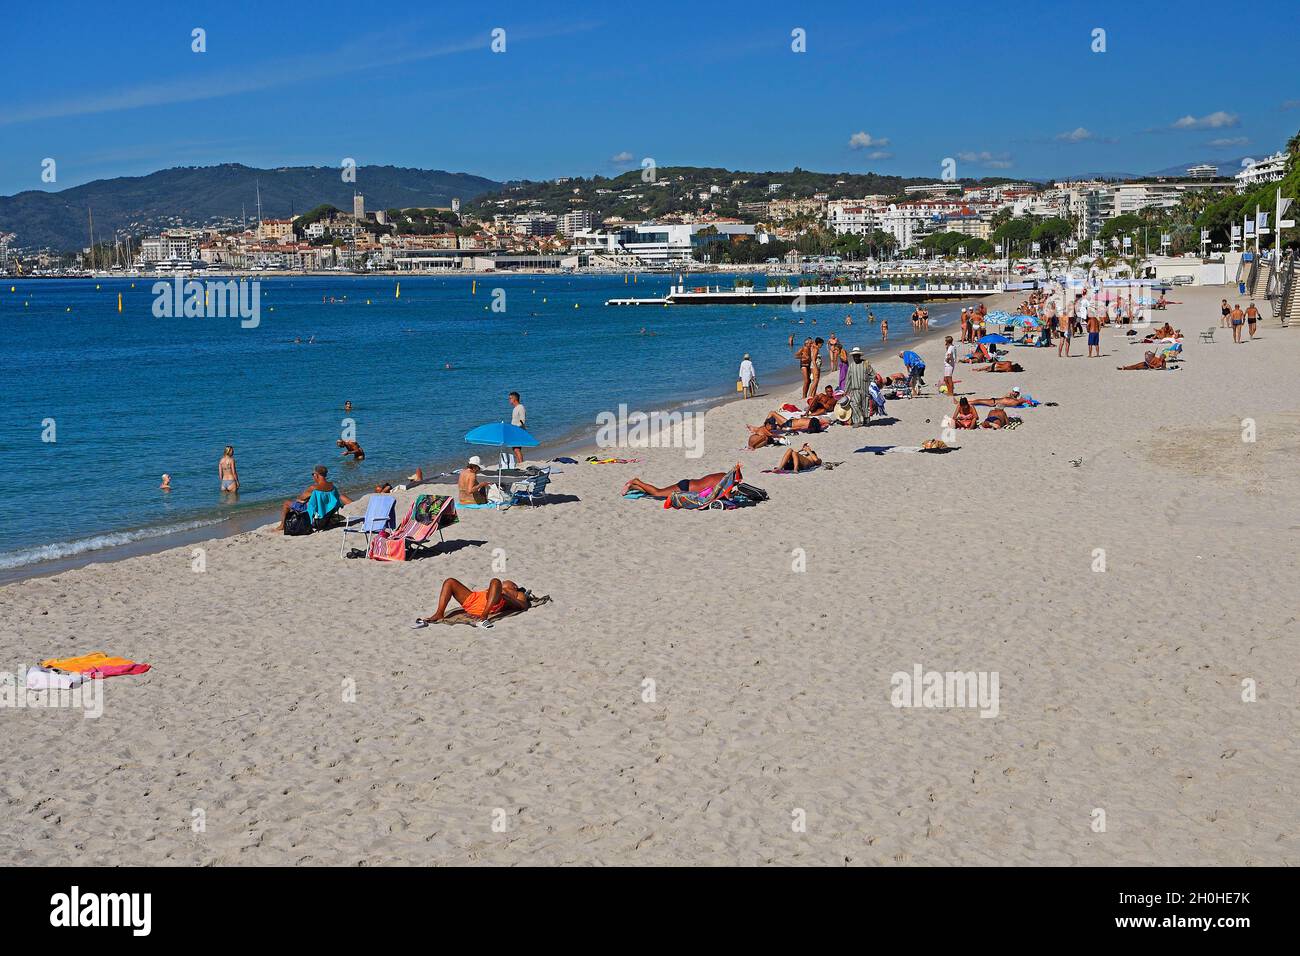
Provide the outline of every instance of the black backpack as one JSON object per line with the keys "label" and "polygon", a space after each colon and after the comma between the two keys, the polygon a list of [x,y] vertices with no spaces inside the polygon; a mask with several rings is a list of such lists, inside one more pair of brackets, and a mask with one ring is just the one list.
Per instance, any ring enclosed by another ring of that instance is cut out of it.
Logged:
{"label": "black backpack", "polygon": [[298,536],[311,534],[313,530],[311,519],[305,511],[290,510],[285,518],[284,527],[284,535],[289,536]]}
{"label": "black backpack", "polygon": [[767,501],[769,496],[764,490],[744,482],[739,482],[734,493],[742,496],[754,502]]}

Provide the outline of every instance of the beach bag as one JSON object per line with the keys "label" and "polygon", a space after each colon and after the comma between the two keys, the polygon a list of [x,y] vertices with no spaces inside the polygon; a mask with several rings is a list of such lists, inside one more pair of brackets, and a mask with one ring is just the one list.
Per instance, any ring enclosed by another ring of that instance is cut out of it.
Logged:
{"label": "beach bag", "polygon": [[768,494],[762,489],[756,487],[745,482],[739,482],[733,493],[740,495],[754,502],[764,501],[768,500]]}
{"label": "beach bag", "polygon": [[311,534],[313,529],[311,520],[305,511],[290,510],[285,518],[284,527],[284,535],[289,536],[298,536]]}

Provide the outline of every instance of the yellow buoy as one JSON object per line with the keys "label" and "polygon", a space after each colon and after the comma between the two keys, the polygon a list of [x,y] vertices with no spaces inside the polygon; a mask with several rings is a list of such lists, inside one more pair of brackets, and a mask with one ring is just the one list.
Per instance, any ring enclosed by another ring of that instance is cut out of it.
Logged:
{"label": "yellow buoy", "polygon": [[367,305],[369,305],[371,304],[371,300],[367,299]]}
{"label": "yellow buoy", "polygon": [[395,298],[400,299],[400,281],[396,285]]}
{"label": "yellow buoy", "polygon": [[476,280],[472,280],[471,294],[474,295],[476,294]]}
{"label": "yellow buoy", "polygon": [[577,309],[579,308],[579,304],[575,303],[574,304],[574,308]]}
{"label": "yellow buoy", "polygon": [[119,291],[117,298],[117,309],[118,313],[122,312],[123,305],[122,302],[122,295]]}
{"label": "yellow buoy", "polygon": [[96,290],[99,290],[100,288],[100,284],[96,284]]}

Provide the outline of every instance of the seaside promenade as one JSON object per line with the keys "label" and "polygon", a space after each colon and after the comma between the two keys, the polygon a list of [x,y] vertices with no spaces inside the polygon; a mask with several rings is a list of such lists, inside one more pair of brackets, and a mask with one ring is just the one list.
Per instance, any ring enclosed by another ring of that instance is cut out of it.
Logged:
{"label": "seaside promenade", "polygon": [[[1300,332],[1266,320],[1255,342],[1200,341],[1228,287],[1181,288],[1165,317],[1184,333],[1185,361],[1177,372],[1116,372],[1143,356],[1114,326],[1102,330],[1102,359],[1058,358],[1055,349],[1011,349],[1024,373],[979,374],[958,366],[958,394],[1003,395],[1015,384],[1054,406],[1022,410],[1016,430],[959,432],[951,454],[877,454],[867,448],[913,446],[939,435],[951,400],[936,394],[943,332],[916,348],[930,367],[925,398],[888,403],[892,424],[833,429],[807,440],[836,469],[771,476],[782,449],[745,450],[745,427],[794,396],[788,389],[710,409],[700,459],[673,449],[620,450],[635,466],[566,465],[551,486],[560,500],[540,507],[463,513],[439,555],[401,564],[340,560],[337,532],[287,539],[263,529],[205,543],[201,573],[190,546],[1,586],[0,667],[12,672],[45,658],[100,650],[151,663],[149,674],[105,681],[103,716],[88,720],[78,710],[6,710],[0,862],[8,864],[514,864],[609,863],[1297,865],[1300,839],[1294,831],[1295,598],[1300,489],[1300,402],[1293,387]],[[494,575],[513,579],[554,601],[485,630],[461,626],[411,630],[449,575],[481,588]],[[771,500],[733,512],[682,513],[618,496],[633,474],[658,484],[726,469],[736,462]],[[915,669],[998,674],[998,712],[892,705],[891,678]],[[1014,307],[1021,294],[985,299],[990,309]]]}

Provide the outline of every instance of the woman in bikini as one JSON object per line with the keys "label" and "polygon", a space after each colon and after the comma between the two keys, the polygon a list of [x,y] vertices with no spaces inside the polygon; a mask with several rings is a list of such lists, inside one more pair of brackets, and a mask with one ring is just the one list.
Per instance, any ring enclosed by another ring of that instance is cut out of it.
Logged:
{"label": "woman in bikini", "polygon": [[787,449],[777,467],[778,471],[797,472],[815,467],[823,463],[822,461],[806,442],[799,450]]}
{"label": "woman in bikini", "polygon": [[[624,486],[620,494],[625,496],[629,491],[636,490],[648,497],[666,499],[676,492],[700,492],[713,487],[726,477],[726,473],[715,473],[696,479],[682,479],[670,486],[659,487],[650,485],[637,478],[630,479]],[[739,474],[739,462],[736,469]]]}
{"label": "woman in bikini", "polygon": [[964,430],[976,428],[979,422],[978,414],[965,396],[959,400],[953,418],[955,428]]}

